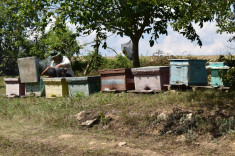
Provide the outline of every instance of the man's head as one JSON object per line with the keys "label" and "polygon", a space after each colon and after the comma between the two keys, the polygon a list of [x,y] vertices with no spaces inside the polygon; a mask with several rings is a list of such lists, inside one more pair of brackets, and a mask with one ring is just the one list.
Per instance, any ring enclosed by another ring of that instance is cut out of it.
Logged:
{"label": "man's head", "polygon": [[58,62],[60,58],[61,54],[55,50],[52,50],[50,53],[50,55],[51,59],[52,59],[56,62]]}

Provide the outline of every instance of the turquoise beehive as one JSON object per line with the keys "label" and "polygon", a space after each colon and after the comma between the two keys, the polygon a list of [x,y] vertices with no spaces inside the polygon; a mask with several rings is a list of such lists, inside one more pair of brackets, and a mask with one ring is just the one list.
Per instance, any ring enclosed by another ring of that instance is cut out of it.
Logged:
{"label": "turquoise beehive", "polygon": [[227,86],[227,84],[225,81],[224,83],[220,76],[221,75],[226,73],[229,68],[225,62],[209,62],[209,66],[207,66],[207,69],[210,69],[211,73],[211,86],[215,87],[226,86]]}
{"label": "turquoise beehive", "polygon": [[44,96],[45,94],[45,85],[43,81],[43,79],[39,79],[41,80],[39,82],[25,83],[25,95],[28,96]]}
{"label": "turquoise beehive", "polygon": [[68,83],[69,92],[69,96],[76,96],[76,94],[85,94],[83,95],[87,96],[94,93],[99,92],[101,89],[100,80],[100,76],[90,76],[88,77],[76,77],[66,78],[66,80]]}
{"label": "turquoise beehive", "polygon": [[187,86],[194,85],[202,86],[207,85],[207,76],[208,76],[205,64],[208,61],[204,60],[184,59],[171,59],[170,62],[170,84],[173,85],[185,85]]}

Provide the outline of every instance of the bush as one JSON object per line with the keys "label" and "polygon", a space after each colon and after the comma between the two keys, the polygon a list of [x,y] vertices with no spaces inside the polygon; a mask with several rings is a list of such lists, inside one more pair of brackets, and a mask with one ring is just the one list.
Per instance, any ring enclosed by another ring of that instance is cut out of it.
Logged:
{"label": "bush", "polygon": [[230,67],[231,67],[227,72],[220,75],[223,81],[227,83],[231,90],[235,90],[235,57],[233,55],[229,54],[227,58],[222,55],[219,57],[218,61],[220,62],[224,62]]}
{"label": "bush", "polygon": [[[83,62],[83,67],[82,65],[83,71],[85,71],[88,64],[89,64],[89,68],[87,72],[88,73],[91,75],[93,74],[97,74],[97,72],[98,70],[107,69],[127,68],[131,68],[132,66],[132,62],[125,57],[126,56],[118,55],[113,58],[108,58],[101,56],[103,55],[97,54],[93,52],[84,57],[86,59]],[[77,63],[77,65],[81,64],[82,63]]]}
{"label": "bush", "polygon": [[235,90],[235,67],[232,67],[232,68],[228,70],[226,74],[222,75],[222,77],[223,81],[228,83],[228,87],[229,86],[231,90]]}
{"label": "bush", "polygon": [[101,68],[99,69],[110,69],[125,68],[130,68],[132,67],[132,63],[127,57],[120,55],[118,55],[113,58],[115,59],[107,59],[103,62]]}

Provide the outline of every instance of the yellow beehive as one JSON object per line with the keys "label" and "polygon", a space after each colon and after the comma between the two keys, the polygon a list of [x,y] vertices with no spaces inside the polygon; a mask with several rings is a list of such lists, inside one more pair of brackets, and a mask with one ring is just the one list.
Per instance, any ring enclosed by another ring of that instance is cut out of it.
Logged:
{"label": "yellow beehive", "polygon": [[68,97],[69,94],[67,81],[66,80],[65,78],[44,78],[43,81],[45,85],[45,89],[46,95],[47,98],[60,97]]}

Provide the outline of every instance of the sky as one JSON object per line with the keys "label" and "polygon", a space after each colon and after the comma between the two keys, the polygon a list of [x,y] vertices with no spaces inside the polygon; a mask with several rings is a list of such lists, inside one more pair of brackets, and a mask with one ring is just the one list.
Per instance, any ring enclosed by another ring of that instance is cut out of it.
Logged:
{"label": "sky", "polygon": [[[150,35],[144,33],[144,39],[141,38],[139,44],[139,55],[146,56],[151,56],[159,50],[163,51],[164,53],[176,55],[217,55],[226,54],[229,52],[235,54],[235,42],[228,42],[229,38],[233,35],[224,33],[220,34],[216,33],[217,28],[216,26],[216,22],[209,22],[204,24],[204,26],[201,30],[198,25],[194,25],[197,33],[198,33],[202,41],[202,47],[198,46],[197,41],[192,42],[184,37],[179,33],[174,31],[169,27],[168,30],[168,36],[161,36],[155,43],[153,47],[150,47],[149,43]],[[113,49],[118,53],[121,53],[121,44],[127,43],[130,40],[128,36],[121,37],[115,34],[111,35],[107,40],[107,45]],[[92,33],[91,35],[77,38],[80,45],[94,41],[96,34]],[[114,56],[117,54],[111,50],[106,49],[106,50],[100,47],[99,52],[104,56]],[[86,55],[93,50],[92,44],[89,44],[81,50],[80,55]],[[68,28],[74,32],[76,31],[75,25],[68,23]]]}

